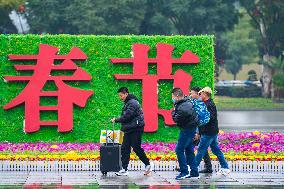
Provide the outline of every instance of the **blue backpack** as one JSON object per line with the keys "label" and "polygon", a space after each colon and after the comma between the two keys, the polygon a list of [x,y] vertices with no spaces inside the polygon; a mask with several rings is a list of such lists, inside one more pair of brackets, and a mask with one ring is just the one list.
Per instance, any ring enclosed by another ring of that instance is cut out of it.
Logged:
{"label": "blue backpack", "polygon": [[193,108],[196,112],[198,116],[199,120],[199,126],[203,126],[207,124],[210,120],[210,113],[207,108],[205,104],[202,100],[198,99],[190,99],[191,103],[193,104]]}

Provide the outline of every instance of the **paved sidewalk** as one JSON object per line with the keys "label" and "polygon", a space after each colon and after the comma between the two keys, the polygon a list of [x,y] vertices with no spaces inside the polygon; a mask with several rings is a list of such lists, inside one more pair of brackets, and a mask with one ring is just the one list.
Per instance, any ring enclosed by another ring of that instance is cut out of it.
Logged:
{"label": "paved sidewalk", "polygon": [[[216,173],[212,174],[201,174],[201,178],[198,180],[192,180],[188,179],[180,181],[174,179],[178,172],[164,171],[153,172],[151,176],[144,176],[142,171],[130,171],[129,176],[117,177],[114,173],[110,173],[106,176],[102,176],[100,172],[0,172],[0,188],[169,188],[173,189],[180,188],[235,188],[284,188],[284,173],[280,174],[266,173],[232,173],[228,176],[217,176]],[[153,187],[158,186],[160,187]]]}

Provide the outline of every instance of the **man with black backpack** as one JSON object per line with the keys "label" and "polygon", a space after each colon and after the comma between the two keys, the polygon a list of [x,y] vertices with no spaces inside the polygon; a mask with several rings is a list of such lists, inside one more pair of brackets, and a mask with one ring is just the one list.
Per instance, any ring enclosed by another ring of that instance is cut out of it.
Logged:
{"label": "man with black backpack", "polygon": [[130,158],[131,148],[132,147],[134,151],[139,158],[145,165],[145,170],[144,175],[149,175],[152,170],[149,160],[146,155],[141,145],[141,141],[145,123],[144,122],[144,115],[137,98],[133,94],[129,94],[129,90],[125,87],[121,87],[118,91],[119,98],[124,102],[124,104],[120,118],[112,118],[111,121],[114,122],[121,123],[121,129],[124,133],[123,142],[121,148],[122,161],[122,165],[123,169],[116,173],[117,176],[128,176],[128,170],[127,170]]}

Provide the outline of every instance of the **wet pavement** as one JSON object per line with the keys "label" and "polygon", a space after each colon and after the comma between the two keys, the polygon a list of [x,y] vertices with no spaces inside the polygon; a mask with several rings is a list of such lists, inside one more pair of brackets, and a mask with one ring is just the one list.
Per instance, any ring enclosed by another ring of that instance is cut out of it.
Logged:
{"label": "wet pavement", "polygon": [[284,132],[284,111],[219,111],[218,114],[219,127],[223,130],[238,131],[247,131],[245,132],[256,130],[267,132],[275,131]]}
{"label": "wet pavement", "polygon": [[201,174],[200,179],[187,179],[179,181],[174,179],[178,172],[168,171],[161,171],[153,172],[151,176],[144,176],[142,171],[130,171],[128,176],[117,177],[114,173],[110,173],[106,176],[102,176],[101,172],[89,172],[84,172],[0,172],[0,188],[170,188],[174,189],[179,188],[243,188],[284,188],[284,173],[280,174],[270,173],[260,173],[255,172],[249,173],[239,173],[233,172],[227,176],[219,176],[215,173],[211,174]]}

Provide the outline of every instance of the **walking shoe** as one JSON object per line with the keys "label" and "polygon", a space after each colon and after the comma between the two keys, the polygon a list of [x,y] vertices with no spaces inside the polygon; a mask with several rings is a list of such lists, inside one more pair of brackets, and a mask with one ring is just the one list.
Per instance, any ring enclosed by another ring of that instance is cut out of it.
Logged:
{"label": "walking shoe", "polygon": [[190,174],[185,173],[181,173],[177,176],[176,177],[175,179],[178,180],[182,180],[188,178],[190,178]]}
{"label": "walking shoe", "polygon": [[[180,168],[175,168],[175,172],[176,171],[180,172]],[[188,169],[189,173],[190,171],[191,170],[189,165],[187,165]]]}
{"label": "walking shoe", "polygon": [[121,171],[114,173],[118,176],[128,176],[128,171],[124,169],[119,170]]}
{"label": "walking shoe", "polygon": [[211,169],[204,169],[200,171],[198,172],[200,173],[212,173],[214,171]]}
{"label": "walking shoe", "polygon": [[144,176],[145,175],[150,175],[152,171],[152,166],[151,165],[147,165],[145,168]]}
{"label": "walking shoe", "polygon": [[226,176],[230,174],[228,173],[232,172],[230,170],[225,168],[221,168],[217,173],[217,175],[222,175]]}
{"label": "walking shoe", "polygon": [[187,178],[194,179],[200,179],[199,173],[198,175],[191,175]]}

